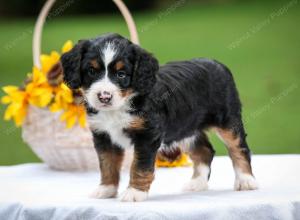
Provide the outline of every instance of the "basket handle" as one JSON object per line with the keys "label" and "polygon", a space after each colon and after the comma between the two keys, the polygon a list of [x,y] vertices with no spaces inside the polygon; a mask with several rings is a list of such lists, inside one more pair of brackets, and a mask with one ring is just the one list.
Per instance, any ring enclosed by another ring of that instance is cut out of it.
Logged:
{"label": "basket handle", "polygon": [[[46,19],[50,10],[54,4],[56,0],[47,0],[42,9],[38,17],[34,28],[32,49],[33,53],[33,62],[36,67],[41,68],[40,58],[41,52],[41,39],[43,27]],[[136,44],[139,45],[139,40],[137,30],[134,21],[130,12],[122,0],[111,0],[115,3],[122,14],[127,24],[129,30],[131,41]]]}

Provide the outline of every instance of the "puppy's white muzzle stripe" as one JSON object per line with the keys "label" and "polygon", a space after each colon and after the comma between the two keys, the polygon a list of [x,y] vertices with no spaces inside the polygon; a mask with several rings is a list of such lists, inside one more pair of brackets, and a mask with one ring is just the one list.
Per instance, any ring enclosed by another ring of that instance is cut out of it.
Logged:
{"label": "puppy's white muzzle stripe", "polygon": [[108,72],[108,67],[109,65],[113,60],[115,56],[116,52],[116,50],[113,44],[114,43],[109,42],[105,45],[107,46],[101,51],[102,55],[102,60],[104,61],[105,69],[105,78],[107,78]]}

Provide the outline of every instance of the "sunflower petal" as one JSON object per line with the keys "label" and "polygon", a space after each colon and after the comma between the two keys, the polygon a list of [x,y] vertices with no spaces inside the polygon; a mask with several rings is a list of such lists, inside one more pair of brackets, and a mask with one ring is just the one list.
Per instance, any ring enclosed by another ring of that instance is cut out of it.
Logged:
{"label": "sunflower petal", "polygon": [[78,122],[79,120],[79,125],[83,128],[87,127],[86,126],[86,115],[87,114],[83,113],[79,116]]}
{"label": "sunflower petal", "polygon": [[72,111],[66,111],[60,116],[60,120],[63,121],[67,120],[68,118],[72,117],[72,113],[73,115]]}
{"label": "sunflower petal", "polygon": [[13,104],[12,104],[10,105],[9,105],[5,111],[4,118],[4,120],[8,121],[9,119],[10,121],[13,116],[14,111],[13,108]]}
{"label": "sunflower petal", "polygon": [[70,103],[74,102],[73,101],[73,96],[71,92],[66,92],[62,94],[63,98],[65,101],[65,102]]}
{"label": "sunflower petal", "polygon": [[76,116],[73,115],[72,117],[68,118],[67,123],[67,128],[72,128],[75,124],[77,119]]}
{"label": "sunflower petal", "polygon": [[53,103],[49,108],[50,111],[53,112],[57,112],[63,110],[62,106],[58,105],[57,103]]}
{"label": "sunflower petal", "polygon": [[73,42],[70,40],[68,40],[63,46],[61,50],[63,54],[64,53],[69,52],[73,47]]}
{"label": "sunflower petal", "polygon": [[35,66],[33,69],[33,80],[32,78],[33,83],[37,85],[42,84],[48,81],[47,80],[47,79],[45,74],[37,68]]}
{"label": "sunflower petal", "polygon": [[2,89],[5,93],[10,94],[19,90],[19,88],[15,86],[4,86],[6,87],[2,87]]}
{"label": "sunflower petal", "polygon": [[1,103],[4,104],[8,104],[12,102],[12,100],[10,96],[3,96],[1,99]]}
{"label": "sunflower petal", "polygon": [[26,108],[22,108],[17,112],[19,113],[15,115],[14,118],[15,123],[17,127],[20,127],[23,123],[27,113],[27,109]]}
{"label": "sunflower petal", "polygon": [[45,107],[51,102],[52,98],[52,94],[50,93],[44,93],[46,94],[41,97],[40,98],[40,107]]}

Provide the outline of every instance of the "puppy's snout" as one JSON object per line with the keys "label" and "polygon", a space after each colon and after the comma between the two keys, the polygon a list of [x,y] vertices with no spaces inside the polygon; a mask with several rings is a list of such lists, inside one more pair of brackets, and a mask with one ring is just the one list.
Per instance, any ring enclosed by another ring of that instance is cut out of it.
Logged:
{"label": "puppy's snout", "polygon": [[106,104],[107,104],[111,101],[113,96],[110,92],[105,91],[103,92],[98,93],[98,95],[97,95],[100,102]]}

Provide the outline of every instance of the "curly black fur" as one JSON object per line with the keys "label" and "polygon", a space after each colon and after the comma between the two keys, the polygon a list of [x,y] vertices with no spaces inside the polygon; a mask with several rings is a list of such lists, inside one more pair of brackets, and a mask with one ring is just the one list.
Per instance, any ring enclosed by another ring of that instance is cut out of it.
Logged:
{"label": "curly black fur", "polygon": [[87,46],[88,41],[84,40],[82,40],[69,52],[62,55],[61,60],[62,66],[63,64],[64,74],[64,80],[68,86],[72,89],[78,89],[81,85],[82,84],[81,79],[81,74],[80,70],[81,66],[81,60]]}
{"label": "curly black fur", "polygon": [[155,58],[149,53],[143,49],[136,45],[132,45],[134,54],[135,56],[136,63],[135,64],[135,68],[132,81],[133,88],[137,91],[142,95],[149,94],[156,81],[156,74],[159,68],[159,65],[157,59]]}

